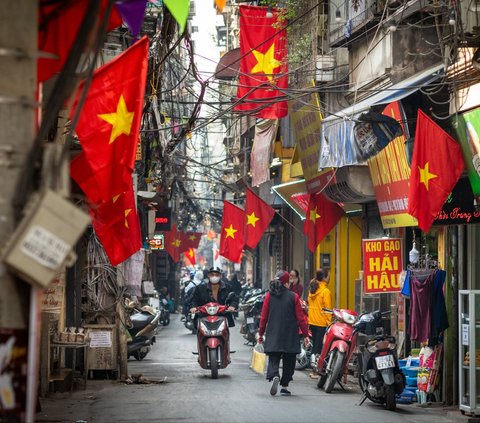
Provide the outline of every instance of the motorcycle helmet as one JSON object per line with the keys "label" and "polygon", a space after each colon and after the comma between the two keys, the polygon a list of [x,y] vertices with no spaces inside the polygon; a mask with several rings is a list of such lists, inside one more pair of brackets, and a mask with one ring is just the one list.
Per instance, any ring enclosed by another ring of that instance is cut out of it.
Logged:
{"label": "motorcycle helmet", "polygon": [[220,268],[218,267],[212,267],[210,268],[208,273],[210,274],[212,273],[216,273],[221,274],[222,272]]}
{"label": "motorcycle helmet", "polygon": [[221,276],[221,272],[220,268],[216,267],[213,267],[209,269],[208,276],[209,281],[213,284],[217,284],[220,282]]}

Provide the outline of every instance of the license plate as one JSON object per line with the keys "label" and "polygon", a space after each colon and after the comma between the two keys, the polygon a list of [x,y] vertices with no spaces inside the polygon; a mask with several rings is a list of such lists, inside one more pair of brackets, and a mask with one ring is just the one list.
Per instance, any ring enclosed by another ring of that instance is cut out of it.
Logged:
{"label": "license plate", "polygon": [[253,324],[254,322],[254,318],[252,317],[247,317],[246,319],[246,323],[249,324]]}
{"label": "license plate", "polygon": [[390,368],[395,367],[395,364],[393,355],[387,355],[385,356],[375,357],[376,364],[378,370]]}

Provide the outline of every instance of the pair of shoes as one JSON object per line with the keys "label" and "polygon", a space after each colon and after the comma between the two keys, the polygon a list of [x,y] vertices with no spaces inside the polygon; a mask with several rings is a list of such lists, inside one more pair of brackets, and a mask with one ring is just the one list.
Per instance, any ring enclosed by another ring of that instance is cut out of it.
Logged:
{"label": "pair of shoes", "polygon": [[291,393],[286,387],[282,387],[282,389],[280,391],[280,395],[286,396],[290,396],[291,394]]}
{"label": "pair of shoes", "polygon": [[185,316],[182,316],[180,320],[183,322],[186,320]]}
{"label": "pair of shoes", "polygon": [[309,376],[311,379],[318,379],[319,377],[319,375],[315,373],[310,373]]}
{"label": "pair of shoes", "polygon": [[270,393],[272,396],[276,395],[276,394],[278,390],[279,381],[279,377],[277,376],[275,376],[272,380],[272,384],[270,389]]}

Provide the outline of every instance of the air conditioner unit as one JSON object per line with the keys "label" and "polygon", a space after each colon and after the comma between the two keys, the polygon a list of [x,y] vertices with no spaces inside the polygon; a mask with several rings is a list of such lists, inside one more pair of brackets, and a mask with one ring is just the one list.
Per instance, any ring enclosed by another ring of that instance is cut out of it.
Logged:
{"label": "air conditioner unit", "polygon": [[335,183],[327,186],[323,192],[324,196],[330,200],[335,202],[348,203],[364,203],[376,200],[375,197],[374,189],[370,175],[369,170],[367,166],[347,166],[338,169],[335,176]]}
{"label": "air conditioner unit", "polygon": [[331,55],[318,55],[316,61],[316,82],[329,82],[333,81],[334,77],[335,60],[335,56]]}

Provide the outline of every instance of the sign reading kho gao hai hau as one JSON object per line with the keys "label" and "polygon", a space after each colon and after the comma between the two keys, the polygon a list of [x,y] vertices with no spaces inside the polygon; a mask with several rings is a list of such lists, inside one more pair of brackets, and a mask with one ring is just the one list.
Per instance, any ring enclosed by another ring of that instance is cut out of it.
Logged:
{"label": "sign reading kho gao hai hau", "polygon": [[393,238],[386,239],[366,239],[362,240],[362,244],[364,268],[364,294],[382,293],[397,292],[401,290],[400,283],[400,274],[402,270],[402,244],[401,239]]}

